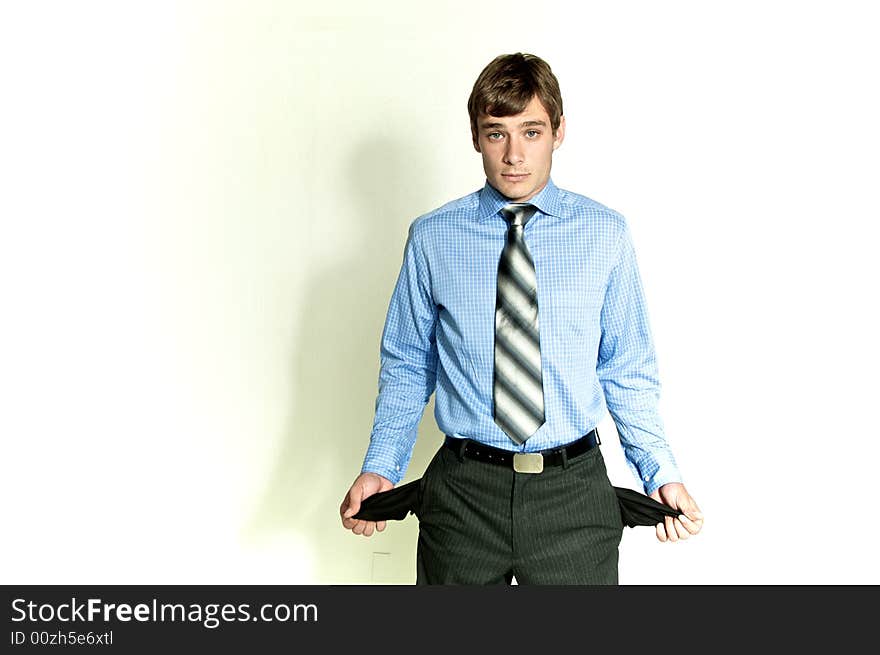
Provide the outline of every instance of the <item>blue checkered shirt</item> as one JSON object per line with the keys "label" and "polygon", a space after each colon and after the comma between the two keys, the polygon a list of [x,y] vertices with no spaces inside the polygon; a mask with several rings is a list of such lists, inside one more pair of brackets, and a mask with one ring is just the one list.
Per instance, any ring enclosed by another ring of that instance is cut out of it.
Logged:
{"label": "blue checkered shirt", "polygon": [[681,481],[658,411],[660,383],[645,301],[630,231],[622,215],[586,197],[556,187],[551,180],[530,202],[539,209],[524,227],[523,236],[535,264],[546,422],[521,446],[512,441],[493,420],[494,337],[497,269],[508,226],[499,210],[510,202],[487,182],[482,189],[416,218],[410,225],[400,272],[392,295],[381,339],[379,379],[374,421],[362,471],[375,472],[398,484],[407,469],[425,406],[435,390],[435,420],[441,432],[456,437],[465,437],[511,451],[536,452],[576,440],[599,424],[607,408],[615,423],[628,465],[648,494],[666,483]]}

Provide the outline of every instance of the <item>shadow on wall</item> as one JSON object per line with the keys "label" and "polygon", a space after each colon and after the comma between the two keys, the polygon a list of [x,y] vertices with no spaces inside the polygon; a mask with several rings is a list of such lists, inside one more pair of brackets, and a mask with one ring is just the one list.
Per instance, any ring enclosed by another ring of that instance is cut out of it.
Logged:
{"label": "shadow on wall", "polygon": [[[379,350],[388,304],[403,260],[403,248],[411,221],[429,208],[412,211],[412,207],[425,207],[432,178],[427,162],[413,160],[411,147],[384,139],[365,141],[353,152],[346,178],[338,184],[339,192],[350,196],[353,242],[362,244],[352,259],[311,278],[305,291],[292,363],[294,408],[281,438],[279,452],[261,501],[244,537],[252,537],[292,530],[315,557],[311,581],[278,579],[277,584],[365,584],[371,581],[405,583],[415,580],[415,551],[418,527],[415,517],[389,523],[385,531],[366,539],[341,527],[339,504],[360,470],[368,445],[378,390]],[[414,454],[402,483],[420,476],[441,440],[433,417],[433,397],[425,409]]]}

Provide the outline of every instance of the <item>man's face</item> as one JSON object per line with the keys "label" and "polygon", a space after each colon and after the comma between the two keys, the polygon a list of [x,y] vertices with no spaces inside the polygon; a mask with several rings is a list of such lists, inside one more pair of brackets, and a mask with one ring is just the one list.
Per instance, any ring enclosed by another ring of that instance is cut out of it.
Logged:
{"label": "man's face", "polygon": [[553,134],[549,116],[536,95],[520,114],[504,117],[498,117],[482,114],[477,119],[477,133],[474,137],[474,147],[482,156],[484,170],[489,183],[503,195],[515,202],[525,202],[539,193],[545,187],[550,175],[553,151],[561,145],[564,137],[565,120],[562,116],[557,132]]}

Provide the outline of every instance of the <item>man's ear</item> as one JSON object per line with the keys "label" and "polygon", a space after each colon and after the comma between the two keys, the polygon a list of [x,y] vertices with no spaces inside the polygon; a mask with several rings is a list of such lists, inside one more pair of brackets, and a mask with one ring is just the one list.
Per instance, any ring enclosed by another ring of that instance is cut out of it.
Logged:
{"label": "man's ear", "polygon": [[556,150],[562,143],[564,139],[565,133],[565,117],[561,115],[560,119],[560,123],[554,135],[554,140],[553,149]]}
{"label": "man's ear", "polygon": [[479,153],[481,153],[481,152],[477,135],[472,130],[472,142],[475,150]]}

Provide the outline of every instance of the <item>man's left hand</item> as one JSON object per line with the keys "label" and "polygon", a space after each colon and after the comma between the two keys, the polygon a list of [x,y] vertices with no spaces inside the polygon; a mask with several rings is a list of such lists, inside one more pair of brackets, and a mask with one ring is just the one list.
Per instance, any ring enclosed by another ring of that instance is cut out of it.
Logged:
{"label": "man's left hand", "polygon": [[650,497],[671,507],[681,512],[678,517],[665,517],[665,522],[656,524],[656,536],[660,542],[684,540],[698,533],[703,525],[703,515],[696,503],[687,491],[682,483],[667,483],[651,493]]}

